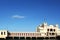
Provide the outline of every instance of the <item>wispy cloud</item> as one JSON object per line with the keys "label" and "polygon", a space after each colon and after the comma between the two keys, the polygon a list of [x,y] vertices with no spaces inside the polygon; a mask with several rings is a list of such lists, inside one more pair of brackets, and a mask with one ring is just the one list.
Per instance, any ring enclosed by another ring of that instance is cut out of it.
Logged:
{"label": "wispy cloud", "polygon": [[25,16],[15,15],[13,15],[12,18],[17,18],[22,19],[20,18],[25,18]]}

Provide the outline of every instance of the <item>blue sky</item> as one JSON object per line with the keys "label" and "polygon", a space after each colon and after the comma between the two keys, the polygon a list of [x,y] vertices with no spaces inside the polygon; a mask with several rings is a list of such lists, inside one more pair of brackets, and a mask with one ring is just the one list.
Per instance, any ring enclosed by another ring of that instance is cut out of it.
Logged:
{"label": "blue sky", "polygon": [[60,0],[0,0],[0,30],[4,30],[3,29],[11,31],[18,31],[23,32],[21,31],[26,32],[33,32],[37,30],[35,30],[38,25],[44,22],[44,18],[46,17],[46,22],[49,24],[54,24],[52,25],[59,24],[60,26]]}

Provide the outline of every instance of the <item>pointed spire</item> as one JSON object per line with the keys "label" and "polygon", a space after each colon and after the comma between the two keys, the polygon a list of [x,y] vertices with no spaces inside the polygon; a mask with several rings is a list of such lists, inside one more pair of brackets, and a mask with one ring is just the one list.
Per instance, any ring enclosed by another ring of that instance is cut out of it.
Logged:
{"label": "pointed spire", "polygon": [[47,25],[47,22],[44,22],[44,25]]}
{"label": "pointed spire", "polygon": [[46,23],[46,19],[47,20],[45,15],[44,19],[44,23]]}

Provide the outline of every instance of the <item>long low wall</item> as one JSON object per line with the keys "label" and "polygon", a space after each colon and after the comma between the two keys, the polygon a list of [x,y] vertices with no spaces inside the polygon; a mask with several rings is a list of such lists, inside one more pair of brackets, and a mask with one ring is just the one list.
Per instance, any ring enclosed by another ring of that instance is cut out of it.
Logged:
{"label": "long low wall", "polygon": [[7,36],[12,37],[38,37],[36,36],[40,37],[42,35],[39,33],[32,33],[28,32],[30,33],[11,33]]}
{"label": "long low wall", "polygon": [[11,32],[13,33],[9,33],[8,37],[56,37],[56,35],[52,36],[51,34],[51,36],[47,36],[47,34],[46,33],[42,34],[37,32],[28,32],[22,33],[24,32],[19,33],[15,33]]}

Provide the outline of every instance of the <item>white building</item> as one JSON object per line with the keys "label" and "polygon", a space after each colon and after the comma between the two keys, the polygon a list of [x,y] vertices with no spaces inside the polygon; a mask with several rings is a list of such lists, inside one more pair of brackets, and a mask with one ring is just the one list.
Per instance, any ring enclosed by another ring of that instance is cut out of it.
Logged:
{"label": "white building", "polygon": [[6,38],[8,35],[8,31],[6,30],[0,30],[0,38]]}
{"label": "white building", "polygon": [[24,32],[23,33],[21,32],[17,33],[17,32],[15,33],[11,32],[13,33],[6,31],[8,30],[0,30],[0,38],[12,37],[16,37],[16,36],[20,37],[24,36],[22,37],[53,37],[60,36],[60,30],[58,24],[54,25],[49,25],[46,23],[44,23],[40,25],[36,28],[36,32],[26,32],[28,33]]}
{"label": "white building", "polygon": [[49,25],[46,23],[42,23],[44,24],[39,25],[36,30],[37,33],[38,31],[41,35],[42,36],[51,36],[49,37],[54,36],[60,35],[60,30],[58,24],[54,25]]}

